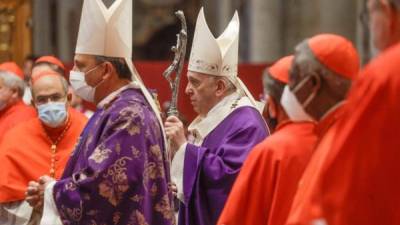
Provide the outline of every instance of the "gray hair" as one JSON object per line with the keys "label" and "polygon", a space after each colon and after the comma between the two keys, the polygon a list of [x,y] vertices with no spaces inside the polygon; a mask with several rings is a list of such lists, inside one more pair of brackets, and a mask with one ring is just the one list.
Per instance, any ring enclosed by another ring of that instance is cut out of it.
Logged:
{"label": "gray hair", "polygon": [[325,82],[329,80],[332,86],[331,87],[332,90],[340,90],[340,87],[346,87],[346,89],[349,89],[353,80],[345,78],[342,76],[328,68],[317,59],[314,54],[310,48],[308,44],[308,39],[306,39],[306,40],[302,42],[297,46],[296,47],[296,51],[302,51],[306,54],[303,56],[307,57],[307,62],[305,63],[303,62],[304,67],[304,71],[301,72],[304,73],[314,73],[319,74],[323,79],[324,77]]}
{"label": "gray hair", "polygon": [[131,81],[132,79],[132,75],[130,70],[127,64],[126,63],[124,58],[113,57],[99,56],[95,56],[96,63],[100,64],[101,63],[106,62],[110,62],[114,67],[120,79],[126,79]]}
{"label": "gray hair", "polygon": [[222,80],[226,85],[227,89],[227,93],[230,93],[236,91],[237,88],[236,87],[233,83],[228,77],[222,76],[213,76],[213,77],[215,81]]}
{"label": "gray hair", "polygon": [[0,71],[0,78],[3,82],[5,86],[11,89],[15,88],[18,91],[18,95],[19,97],[23,97],[24,96],[25,88],[25,84],[24,80],[23,80],[12,73],[7,71]]}
{"label": "gray hair", "polygon": [[281,100],[284,88],[286,85],[286,84],[280,81],[273,78],[268,70],[268,69],[263,73],[262,78],[262,80],[264,89],[264,93],[267,94],[273,98],[278,104]]}

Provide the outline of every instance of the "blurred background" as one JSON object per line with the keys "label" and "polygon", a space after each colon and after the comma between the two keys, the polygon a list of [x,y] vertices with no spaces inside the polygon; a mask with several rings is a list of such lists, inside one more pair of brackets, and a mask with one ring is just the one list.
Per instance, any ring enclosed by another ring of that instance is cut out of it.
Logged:
{"label": "blurred background", "polygon": [[[330,32],[343,35],[353,41],[365,61],[369,58],[367,30],[360,21],[360,16],[365,6],[365,0],[200,0],[132,0],[134,4],[134,22],[133,26],[134,36],[133,44],[134,48],[133,60],[166,60],[172,58],[169,49],[175,42],[175,35],[181,26],[172,13],[179,8],[185,12],[189,25],[190,41],[193,34],[196,16],[201,6],[205,7],[206,16],[210,27],[216,37],[222,32],[231,18],[235,9],[239,12],[241,23],[240,58],[242,62],[251,63],[267,63],[292,52],[294,45],[305,38],[320,32]],[[54,55],[66,62],[70,62],[73,57],[80,18],[82,0],[0,0],[0,61],[12,60],[16,61],[22,66],[25,58],[30,55]],[[107,6],[115,0],[102,0]]]}
{"label": "blurred background", "polygon": [[[366,6],[366,0],[133,0],[133,56],[134,62],[146,85],[159,93],[160,105],[167,105],[170,97],[169,85],[161,78],[162,72],[167,68],[173,57],[170,49],[176,42],[176,35],[180,29],[180,23],[173,14],[178,9],[184,10],[188,23],[189,35],[188,52],[193,36],[195,23],[200,7],[204,6],[207,20],[211,30],[215,36],[219,36],[225,28],[233,15],[234,11],[238,10],[241,22],[240,39],[240,58],[239,75],[249,88],[255,98],[261,98],[262,92],[261,74],[266,67],[281,57],[292,53],[296,44],[306,38],[318,33],[325,32],[340,34],[351,40],[357,48],[364,64],[370,58],[367,19],[365,12]],[[59,58],[71,69],[80,19],[82,0],[0,0],[0,62],[12,60],[17,62],[28,73],[33,58],[43,55],[53,55]],[[186,99],[181,94],[179,105],[183,112],[191,120],[195,115]],[[102,0],[107,7],[116,0]],[[180,91],[184,91],[185,81],[184,75]]]}

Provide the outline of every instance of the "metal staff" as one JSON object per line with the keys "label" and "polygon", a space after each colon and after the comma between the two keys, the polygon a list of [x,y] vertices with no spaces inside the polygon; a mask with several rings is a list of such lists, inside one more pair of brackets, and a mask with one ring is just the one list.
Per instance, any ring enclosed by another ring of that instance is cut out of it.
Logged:
{"label": "metal staff", "polygon": [[[186,53],[187,39],[187,26],[185,17],[183,12],[179,10],[175,14],[181,22],[182,28],[179,34],[177,34],[177,44],[171,48],[171,51],[174,52],[174,59],[171,65],[164,71],[163,75],[167,80],[169,82],[172,93],[171,102],[170,106],[167,113],[168,116],[175,115],[173,116],[178,116],[179,114],[177,107],[180,80]],[[173,72],[175,72],[175,78],[172,77]]]}

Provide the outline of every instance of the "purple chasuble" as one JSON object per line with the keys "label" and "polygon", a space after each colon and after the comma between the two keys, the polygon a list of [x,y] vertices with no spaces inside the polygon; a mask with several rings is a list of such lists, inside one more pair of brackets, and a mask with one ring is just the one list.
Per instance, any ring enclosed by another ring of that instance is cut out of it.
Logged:
{"label": "purple chasuble", "polygon": [[187,144],[184,161],[183,182],[183,187],[184,201],[188,204],[181,203],[179,214],[179,225],[215,225],[227,199],[228,195],[244,161],[252,148],[267,137],[268,131],[264,121],[262,117],[258,111],[252,107],[244,106],[235,110],[226,118],[212,131],[206,136],[201,146],[196,146],[191,144]]}
{"label": "purple chasuble", "polygon": [[170,225],[174,224],[174,216],[171,204],[172,196],[168,189],[170,175],[161,128],[155,114],[139,90],[130,88],[121,92],[109,105],[97,110],[86,126],[60,180],[55,184],[53,194],[56,205],[62,221],[64,225],[93,225],[120,225],[139,224]]}

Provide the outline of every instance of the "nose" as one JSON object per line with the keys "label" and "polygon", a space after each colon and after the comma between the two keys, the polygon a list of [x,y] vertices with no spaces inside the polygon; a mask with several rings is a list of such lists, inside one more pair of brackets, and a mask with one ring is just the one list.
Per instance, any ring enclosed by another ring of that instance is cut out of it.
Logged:
{"label": "nose", "polygon": [[189,95],[193,92],[191,86],[189,82],[188,82],[185,88],[185,92],[188,96]]}

